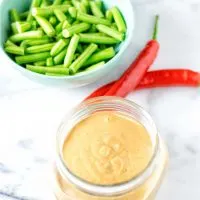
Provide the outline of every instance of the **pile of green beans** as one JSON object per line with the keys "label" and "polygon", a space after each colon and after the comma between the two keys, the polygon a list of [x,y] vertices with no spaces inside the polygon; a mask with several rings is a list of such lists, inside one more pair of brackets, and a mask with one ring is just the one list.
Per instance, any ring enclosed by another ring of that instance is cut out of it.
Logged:
{"label": "pile of green beans", "polygon": [[15,9],[10,9],[11,33],[5,43],[5,51],[11,55],[16,62],[18,64],[27,69],[37,73],[53,76],[59,76],[74,75],[81,72],[93,70],[102,66],[116,55],[115,46],[123,41],[126,35],[126,24],[118,8],[114,7],[106,10],[101,0],[54,0],[53,2],[49,0],[32,0],[32,2],[29,10],[22,13],[20,13]]}

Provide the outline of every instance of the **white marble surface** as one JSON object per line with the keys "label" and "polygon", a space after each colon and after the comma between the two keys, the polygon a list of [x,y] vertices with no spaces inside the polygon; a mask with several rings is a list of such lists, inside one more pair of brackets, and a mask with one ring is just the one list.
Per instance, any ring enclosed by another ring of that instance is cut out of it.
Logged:
{"label": "white marble surface", "polygon": [[[17,72],[5,63],[0,55],[1,60],[0,69],[0,133],[1,137],[0,142],[0,199],[7,200],[6,196],[11,196],[8,200],[15,198],[31,200],[48,200],[52,199],[51,192],[48,187],[49,185],[49,167],[52,161],[53,149],[53,142],[57,128],[61,119],[67,111],[78,103],[95,88],[104,83],[101,82],[82,88],[70,90],[66,89],[64,85],[59,88],[52,88],[32,82],[23,77]],[[128,98],[136,102],[148,110],[153,117],[159,129],[162,136],[166,141],[168,145],[170,154],[170,162],[169,171],[162,188],[157,197],[158,200],[200,200],[200,128],[200,89],[182,88],[167,88],[142,91],[131,94]],[[160,23],[159,40],[161,44],[161,49],[159,57],[151,69],[182,67],[200,71],[200,0],[133,0],[135,7],[137,22],[137,26],[134,38],[122,66],[126,67],[131,61],[150,36],[151,29],[153,21],[153,15],[158,12],[161,17]],[[118,69],[113,75],[106,78],[105,82],[113,79],[120,74],[122,69]]]}

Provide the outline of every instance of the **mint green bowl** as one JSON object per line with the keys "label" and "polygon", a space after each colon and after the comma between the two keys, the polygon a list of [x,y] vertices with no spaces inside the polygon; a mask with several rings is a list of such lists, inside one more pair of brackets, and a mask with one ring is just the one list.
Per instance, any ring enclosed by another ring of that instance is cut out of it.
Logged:
{"label": "mint green bowl", "polygon": [[[19,71],[23,75],[31,79],[43,84],[52,84],[54,85],[65,84],[66,87],[78,87],[86,85],[94,82],[106,76],[110,71],[115,70],[119,67],[119,62],[123,57],[126,52],[128,47],[131,42],[135,25],[135,18],[133,8],[131,4],[130,0],[102,0],[107,8],[109,8],[113,6],[117,6],[119,8],[123,15],[127,25],[127,33],[125,41],[115,48],[118,52],[115,57],[108,62],[103,66],[97,69],[72,76],[56,77],[39,74],[30,71],[22,67],[13,61],[7,54],[4,50],[3,47],[4,42],[6,41],[10,25],[9,16],[9,11],[11,8],[15,8],[19,11],[22,12],[28,9],[30,4],[31,0],[0,0],[0,57],[4,60],[15,69]],[[5,65],[1,67],[6,67]]]}

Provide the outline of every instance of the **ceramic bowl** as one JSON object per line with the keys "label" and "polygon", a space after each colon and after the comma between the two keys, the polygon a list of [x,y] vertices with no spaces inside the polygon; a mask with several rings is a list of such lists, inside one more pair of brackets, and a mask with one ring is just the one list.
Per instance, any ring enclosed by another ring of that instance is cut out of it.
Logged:
{"label": "ceramic bowl", "polygon": [[5,63],[7,63],[15,69],[17,70],[23,75],[31,79],[43,84],[51,84],[56,85],[65,83],[66,87],[77,87],[89,84],[94,82],[106,76],[109,72],[113,70],[117,70],[119,61],[123,58],[123,56],[126,52],[133,36],[135,24],[135,20],[134,11],[130,0],[102,0],[104,3],[106,8],[109,8],[113,6],[117,6],[120,10],[126,22],[127,26],[127,31],[126,38],[120,45],[116,47],[117,53],[115,57],[108,62],[103,66],[94,70],[86,72],[71,76],[56,77],[39,74],[30,71],[26,69],[14,62],[4,50],[3,45],[7,38],[10,25],[9,14],[9,9],[15,8],[19,11],[22,12],[28,9],[32,0],[0,0],[0,51],[1,59],[5,60]]}

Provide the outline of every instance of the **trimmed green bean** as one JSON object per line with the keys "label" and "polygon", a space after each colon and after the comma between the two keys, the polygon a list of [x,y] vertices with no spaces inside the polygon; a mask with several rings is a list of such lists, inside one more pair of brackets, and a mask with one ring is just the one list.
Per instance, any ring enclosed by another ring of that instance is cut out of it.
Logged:
{"label": "trimmed green bean", "polygon": [[84,4],[76,0],[72,0],[72,3],[75,8],[79,11],[85,13],[87,13],[87,10]]}
{"label": "trimmed green bean", "polygon": [[121,14],[121,13],[117,7],[113,7],[111,10],[112,13],[115,21],[117,25],[119,31],[122,32],[126,32],[126,25],[124,20]]}
{"label": "trimmed green bean", "polygon": [[55,66],[56,65],[63,64],[67,51],[67,47],[65,48],[57,55],[53,58]]}
{"label": "trimmed green bean", "polygon": [[32,28],[32,24],[28,22],[16,22],[14,23],[10,26],[14,25],[12,26],[16,26],[16,28],[18,32],[18,33],[22,33],[28,31]]}
{"label": "trimmed green bean", "polygon": [[84,23],[80,23],[82,24],[77,24],[70,27],[66,29],[65,29],[62,31],[63,37],[68,38],[72,36],[74,34],[80,33],[85,31],[89,29],[91,26],[90,24]]}
{"label": "trimmed green bean", "polygon": [[75,74],[83,65],[93,53],[97,50],[98,46],[97,45],[92,43],[93,44],[90,44],[84,52],[71,64],[69,68],[70,72],[70,73]]}
{"label": "trimmed green bean", "polygon": [[96,2],[92,1],[90,1],[90,7],[93,14],[95,16],[99,18],[104,18],[104,15],[100,8],[97,6]]}
{"label": "trimmed green bean", "polygon": [[66,29],[72,26],[71,25],[67,20],[65,20],[62,25],[62,30]]}
{"label": "trimmed green bean", "polygon": [[109,25],[107,26],[111,25],[111,22],[106,19],[99,18],[95,16],[90,15],[83,13],[78,12],[77,17],[78,20],[89,23],[94,24],[100,24]]}
{"label": "trimmed green bean", "polygon": [[18,55],[24,55],[24,48],[16,46],[11,45],[6,47],[5,46],[5,51],[8,53]]}
{"label": "trimmed green bean", "polygon": [[100,25],[96,25],[96,27],[99,31],[108,35],[120,41],[123,41],[125,37],[124,33],[122,33],[111,28],[107,26],[99,24]]}
{"label": "trimmed green bean", "polygon": [[116,23],[112,23],[111,28],[118,31],[118,27],[117,27]]}
{"label": "trimmed green bean", "polygon": [[54,64],[53,59],[54,58],[51,57],[47,58],[46,62],[46,66],[53,66]]}
{"label": "trimmed green bean", "polygon": [[55,16],[51,16],[49,19],[49,21],[54,27],[58,22],[58,21],[56,17]]}
{"label": "trimmed green bean", "polygon": [[20,21],[20,16],[17,10],[16,9],[12,9],[11,8],[10,13],[11,22],[15,22]]}
{"label": "trimmed green bean", "polygon": [[17,45],[15,45],[12,41],[8,40],[5,42],[5,47],[9,46],[13,46],[17,47]]}
{"label": "trimmed green bean", "polygon": [[69,9],[69,13],[72,18],[76,18],[77,14],[77,9],[73,7],[70,7]]}
{"label": "trimmed green bean", "polygon": [[48,20],[43,17],[37,16],[35,16],[35,18],[46,34],[50,37],[51,37],[55,36],[56,32],[55,30]]}
{"label": "trimmed green bean", "polygon": [[75,20],[77,21],[74,21],[72,25],[80,24],[81,22],[79,20]]}
{"label": "trimmed green bean", "polygon": [[51,50],[50,54],[52,55],[50,56],[54,56],[53,57],[60,53],[67,45],[66,41],[64,39],[60,39],[53,47]]}
{"label": "trimmed green bean", "polygon": [[56,37],[56,41],[59,41],[60,39],[64,39],[62,33],[63,32],[59,33]]}
{"label": "trimmed green bean", "polygon": [[37,66],[46,66],[46,60],[41,61],[35,62],[34,61],[34,65]]}
{"label": "trimmed green bean", "polygon": [[54,0],[53,5],[58,5],[62,4],[63,0]]}
{"label": "trimmed green bean", "polygon": [[31,10],[33,16],[39,16],[48,17],[54,14],[54,10],[57,9],[58,9],[64,12],[64,13],[68,12],[68,9],[72,6],[68,5],[52,5],[54,6],[50,6],[43,8],[32,8],[32,12]]}
{"label": "trimmed green bean", "polygon": [[10,37],[9,39],[13,42],[21,42],[22,40],[33,39],[37,39],[42,38],[43,34],[43,31],[39,30],[37,31],[30,31],[22,33],[16,34]]}
{"label": "trimmed green bean", "polygon": [[79,38],[80,38],[79,36],[75,34],[70,41],[67,51],[64,61],[64,65],[65,67],[69,67],[71,64],[73,60],[73,57],[75,53],[79,42]]}
{"label": "trimmed green bean", "polygon": [[40,45],[47,44],[53,41],[51,40],[53,39],[46,37],[48,36],[44,36],[40,39],[30,40],[26,40],[22,41],[21,45],[19,46],[31,46]]}
{"label": "trimmed green bean", "polygon": [[56,43],[48,43],[50,44],[46,44],[33,46],[26,48],[26,53],[30,54],[34,54],[37,53],[50,51],[55,44]]}
{"label": "trimmed green bean", "polygon": [[62,27],[64,22],[61,22],[56,26],[55,31],[56,29],[56,33],[61,33],[62,31]]}
{"label": "trimmed green bean", "polygon": [[103,10],[103,2],[100,0],[96,0],[95,2],[97,6],[98,6],[100,10]]}
{"label": "trimmed green bean", "polygon": [[90,33],[86,34],[86,33],[82,34],[78,34],[80,35],[80,42],[83,43],[89,43],[104,44],[115,44],[119,43],[119,40],[117,40],[111,37],[105,36],[101,36],[96,34]]}
{"label": "trimmed green bean", "polygon": [[69,70],[68,68],[60,67],[50,67],[38,66],[30,65],[26,65],[26,69],[27,69],[34,72],[42,74],[51,73],[55,73],[60,74],[69,75]]}
{"label": "trimmed green bean", "polygon": [[11,29],[13,34],[18,34],[19,33],[17,29],[17,28],[15,23],[17,22],[15,22],[11,24]]}
{"label": "trimmed green bean", "polygon": [[68,1],[65,1],[61,4],[66,5],[72,5],[71,1],[67,0]]}
{"label": "trimmed green bean", "polygon": [[92,55],[84,64],[84,66],[89,66],[95,64],[99,62],[108,60],[114,57],[116,53],[115,52],[114,48],[113,47],[109,47],[109,48],[102,50]]}
{"label": "trimmed green bean", "polygon": [[[42,0],[32,0],[31,7],[30,5],[30,10],[34,9],[36,7],[40,7],[41,1]],[[27,21],[32,21],[33,19],[32,13],[30,11],[27,17]]]}
{"label": "trimmed green bean", "polygon": [[111,10],[107,10],[106,13],[106,19],[107,19],[111,22],[113,22],[113,15]]}
{"label": "trimmed green bean", "polygon": [[55,15],[60,22],[64,22],[67,18],[64,13],[60,10],[59,9],[55,9],[54,12]]}
{"label": "trimmed green bean", "polygon": [[43,60],[48,58],[49,56],[50,58],[50,53],[48,52],[42,52],[44,53],[40,53],[28,55],[20,56],[16,56],[15,59],[18,64],[22,64],[33,63],[39,61],[43,61]]}
{"label": "trimmed green bean", "polygon": [[34,20],[32,21],[32,25],[31,29],[33,30],[37,30],[38,26],[38,23]]}
{"label": "trimmed green bean", "polygon": [[29,13],[29,11],[25,11],[25,12],[19,14],[21,20],[25,20],[27,17]]}
{"label": "trimmed green bean", "polygon": [[94,24],[93,24],[90,29],[89,32],[90,33],[96,33],[97,31],[96,25]]}
{"label": "trimmed green bean", "polygon": [[45,7],[49,6],[49,1],[47,0],[42,0],[40,7],[42,8]]}
{"label": "trimmed green bean", "polygon": [[105,65],[105,61],[101,61],[103,62],[100,62],[91,66],[85,69],[87,70],[84,71],[91,71],[100,67],[104,66]]}

